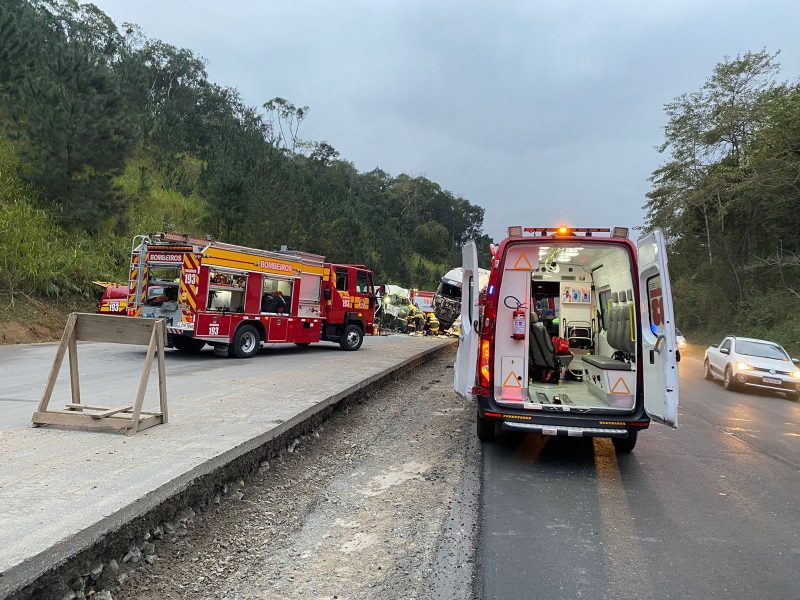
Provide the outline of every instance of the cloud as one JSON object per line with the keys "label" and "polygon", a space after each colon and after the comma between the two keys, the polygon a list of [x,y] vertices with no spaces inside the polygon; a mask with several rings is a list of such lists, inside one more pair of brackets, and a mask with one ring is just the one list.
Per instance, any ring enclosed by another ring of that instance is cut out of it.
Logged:
{"label": "cloud", "polygon": [[257,106],[275,95],[312,108],[301,133],[312,139],[328,141],[362,170],[378,166],[393,173],[423,174],[486,208],[486,230],[499,238],[508,224],[552,225],[563,221],[585,226],[639,225],[649,175],[663,159],[653,148],[662,140],[663,104],[683,92],[698,88],[722,57],[764,47],[783,50],[784,74],[795,79],[800,71],[800,44],[795,28],[800,19],[800,4],[794,0],[766,3],[740,0],[589,3],[575,0],[557,2],[450,0],[265,2],[253,0],[225,3],[215,1],[173,2],[102,0],[95,3],[118,21],[136,21],[149,34],[192,49],[208,59],[211,79],[238,88],[247,102]]}

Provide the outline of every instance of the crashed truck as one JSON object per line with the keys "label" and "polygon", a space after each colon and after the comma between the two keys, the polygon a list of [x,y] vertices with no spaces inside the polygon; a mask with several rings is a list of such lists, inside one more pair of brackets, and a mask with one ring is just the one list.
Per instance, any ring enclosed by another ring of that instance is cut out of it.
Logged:
{"label": "crashed truck", "polygon": [[410,290],[399,286],[388,284],[384,284],[379,287],[378,291],[379,307],[375,316],[375,320],[380,326],[381,330],[390,329],[401,331],[405,331],[407,318],[409,313],[409,306],[411,302],[410,295]]}
{"label": "crashed truck", "polygon": [[[447,272],[442,278],[433,299],[433,308],[443,330],[450,329],[460,315],[461,311],[462,281],[463,269],[459,267]],[[484,289],[488,283],[490,271],[478,268],[479,288]]]}

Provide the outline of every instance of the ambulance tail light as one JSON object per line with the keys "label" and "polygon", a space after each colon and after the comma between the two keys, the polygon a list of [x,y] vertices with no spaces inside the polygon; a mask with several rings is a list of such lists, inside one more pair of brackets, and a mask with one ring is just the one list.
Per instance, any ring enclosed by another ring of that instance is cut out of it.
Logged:
{"label": "ambulance tail light", "polygon": [[482,339],[481,342],[479,356],[479,377],[480,387],[489,389],[491,385],[491,341],[488,337]]}

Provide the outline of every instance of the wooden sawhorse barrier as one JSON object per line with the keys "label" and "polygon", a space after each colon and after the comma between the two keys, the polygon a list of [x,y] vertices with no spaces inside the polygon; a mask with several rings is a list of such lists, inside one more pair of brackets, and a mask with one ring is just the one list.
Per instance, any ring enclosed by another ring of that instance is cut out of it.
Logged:
{"label": "wooden sawhorse barrier", "polygon": [[[32,418],[33,427],[48,424],[75,426],[95,429],[108,428],[127,431],[129,437],[138,431],[159,424],[168,422],[164,352],[166,325],[163,319],[149,319],[122,316],[80,313],[71,313],[68,318],[42,398]],[[148,346],[146,357],[134,404],[112,408],[81,403],[78,366],[77,341],[88,341]],[[62,410],[49,410],[48,406],[66,351],[69,355],[70,379],[72,401]],[[160,412],[143,411],[142,406],[153,360],[157,354],[158,361]]]}

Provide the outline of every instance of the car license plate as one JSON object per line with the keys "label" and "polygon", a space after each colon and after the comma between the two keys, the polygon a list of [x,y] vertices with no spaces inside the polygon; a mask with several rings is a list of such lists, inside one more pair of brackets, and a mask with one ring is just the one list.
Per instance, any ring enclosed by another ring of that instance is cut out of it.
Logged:
{"label": "car license plate", "polygon": [[776,378],[764,377],[762,381],[766,384],[776,385],[780,385],[782,384],[782,380]]}

